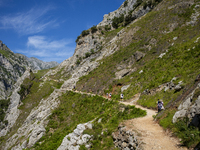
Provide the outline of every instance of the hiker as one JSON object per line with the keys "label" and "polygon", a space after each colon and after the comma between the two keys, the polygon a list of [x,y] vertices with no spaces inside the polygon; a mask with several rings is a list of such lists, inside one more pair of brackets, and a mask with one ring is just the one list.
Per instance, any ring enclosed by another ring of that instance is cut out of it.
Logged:
{"label": "hiker", "polygon": [[158,99],[157,105],[158,113],[162,110],[164,109],[164,105],[163,101]]}
{"label": "hiker", "polygon": [[109,95],[109,98],[111,98],[111,92]]}
{"label": "hiker", "polygon": [[106,97],[109,98],[108,93],[106,93]]}
{"label": "hiker", "polygon": [[74,92],[75,90],[75,85],[73,88]]}
{"label": "hiker", "polygon": [[121,100],[123,100],[123,96],[125,95],[121,94],[120,95]]}

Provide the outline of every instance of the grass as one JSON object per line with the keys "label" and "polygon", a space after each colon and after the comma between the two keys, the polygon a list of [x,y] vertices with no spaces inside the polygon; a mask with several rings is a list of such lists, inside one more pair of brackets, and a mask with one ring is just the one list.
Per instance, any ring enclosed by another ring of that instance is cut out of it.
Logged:
{"label": "grass", "polygon": [[[114,145],[111,136],[111,134],[117,127],[122,120],[127,119],[138,117],[146,115],[146,112],[137,108],[133,106],[128,106],[120,105],[114,101],[108,101],[108,100],[98,96],[93,96],[83,95],[71,92],[67,92],[59,98],[61,102],[59,107],[55,110],[54,110],[52,114],[49,118],[49,123],[46,128],[46,135],[33,147],[37,150],[44,150],[46,149],[51,150],[55,149],[59,147],[64,137],[75,129],[78,124],[87,122],[95,119],[93,129],[84,131],[86,133],[94,136],[92,143],[93,144],[91,149],[114,149]],[[104,135],[100,135],[103,129],[107,129]],[[119,109],[125,107],[125,111],[123,113]],[[101,123],[97,123],[100,117],[102,119]],[[84,145],[80,147],[84,150]],[[74,103],[75,107],[71,107]],[[42,141],[41,145],[39,143]],[[53,129],[53,133],[51,132]],[[103,142],[103,144],[100,143]]]}

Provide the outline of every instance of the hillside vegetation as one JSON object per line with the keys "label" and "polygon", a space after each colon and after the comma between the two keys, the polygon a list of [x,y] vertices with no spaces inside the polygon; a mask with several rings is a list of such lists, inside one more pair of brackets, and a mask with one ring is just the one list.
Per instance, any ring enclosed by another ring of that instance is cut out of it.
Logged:
{"label": "hillside vegetation", "polygon": [[[183,145],[189,148],[199,148],[200,134],[200,124],[198,124],[200,103],[200,38],[200,0],[140,0],[134,1],[130,0],[126,0],[116,12],[108,14],[100,24],[82,32],[76,39],[77,47],[73,56],[63,62],[57,67],[51,69],[38,71],[37,73],[30,72],[30,76],[23,81],[19,88],[20,102],[17,108],[20,113],[15,123],[9,130],[7,135],[0,138],[2,149],[16,149],[53,150],[58,148],[64,140],[67,135],[75,131],[78,125],[85,123],[92,122],[93,126],[92,129],[86,129],[83,133],[93,137],[89,143],[92,149],[96,150],[101,149],[116,149],[113,140],[112,133],[118,130],[119,124],[125,120],[145,116],[146,112],[133,106],[126,106],[119,103],[120,99],[120,94],[123,93],[124,97],[123,101],[132,102],[138,97],[137,104],[147,108],[156,110],[158,98],[163,100],[165,109],[153,117],[164,129],[172,131],[173,135],[180,138]],[[2,122],[9,104],[2,101],[0,105],[6,108],[0,111],[5,113],[1,117]],[[113,94],[111,99],[105,98],[108,92]],[[81,150],[87,149],[86,145],[79,144]],[[181,117],[174,117],[178,111]],[[5,119],[3,124],[9,124]],[[68,142],[73,140],[68,137]],[[7,128],[2,125],[2,129]],[[180,113],[183,109],[184,113]]]}

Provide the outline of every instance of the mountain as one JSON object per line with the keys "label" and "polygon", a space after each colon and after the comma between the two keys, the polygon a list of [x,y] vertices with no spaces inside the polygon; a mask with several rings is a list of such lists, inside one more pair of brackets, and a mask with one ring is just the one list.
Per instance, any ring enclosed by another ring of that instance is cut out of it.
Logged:
{"label": "mountain", "polygon": [[11,91],[12,91],[12,87],[19,77],[21,77],[24,73],[27,67],[33,70],[39,70],[52,68],[58,65],[58,63],[53,61],[51,62],[44,62],[38,59],[33,57],[29,58],[21,54],[16,54],[11,51],[1,40],[0,43],[0,61],[1,65],[0,69],[1,69],[0,79],[1,79],[0,83],[0,87],[1,91],[2,91],[0,95],[0,99],[7,99],[8,95],[10,95]]}
{"label": "mountain", "polygon": [[[200,131],[200,117],[200,91],[200,43],[200,0],[126,0],[119,8],[119,9],[104,16],[103,21],[87,30],[85,30],[78,36],[76,41],[77,45],[73,56],[63,62],[56,67],[48,70],[42,70],[34,73],[28,69],[15,84],[15,88],[9,97],[10,103],[3,121],[1,124],[1,149],[60,149],[116,149],[115,145],[120,149],[136,149],[142,146],[141,134],[140,131],[125,130],[126,124],[119,124],[125,120],[146,115],[146,112],[133,106],[126,106],[119,103],[120,99],[120,94],[123,93],[125,102],[134,103],[137,99],[137,104],[147,108],[156,110],[158,98],[163,100],[165,109],[153,117],[164,129],[169,130],[180,139],[183,145],[189,148],[199,149]],[[107,93],[112,93],[112,99],[106,99]]]}
{"label": "mountain", "polygon": [[59,63],[55,61],[47,62],[45,62],[34,57],[29,57],[31,58],[24,56],[26,55],[19,54],[17,53],[15,54],[24,58],[28,61],[30,68],[34,70],[40,70],[52,68],[59,65]]}
{"label": "mountain", "polygon": [[11,91],[12,91],[12,87],[13,85],[22,74],[23,76],[23,74],[28,66],[28,62],[26,60],[19,56],[17,56],[4,44],[0,41],[0,78],[0,88],[1,90],[0,99],[7,99],[8,95],[10,95]]}

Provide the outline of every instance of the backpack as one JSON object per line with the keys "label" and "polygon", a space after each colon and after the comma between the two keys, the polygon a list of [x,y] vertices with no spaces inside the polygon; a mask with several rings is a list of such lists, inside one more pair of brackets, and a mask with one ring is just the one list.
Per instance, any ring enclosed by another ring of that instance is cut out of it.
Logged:
{"label": "backpack", "polygon": [[160,102],[158,102],[158,109],[162,109],[162,103]]}

